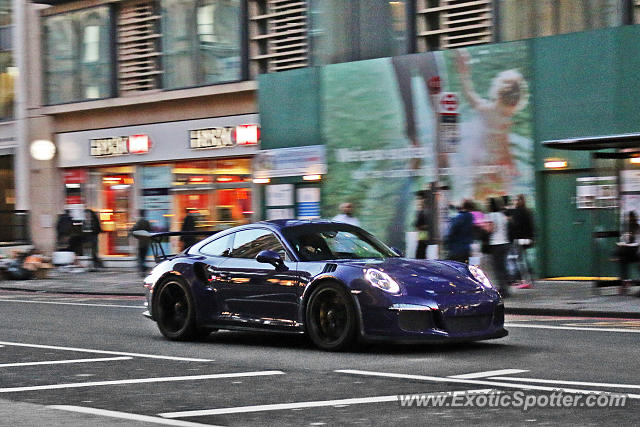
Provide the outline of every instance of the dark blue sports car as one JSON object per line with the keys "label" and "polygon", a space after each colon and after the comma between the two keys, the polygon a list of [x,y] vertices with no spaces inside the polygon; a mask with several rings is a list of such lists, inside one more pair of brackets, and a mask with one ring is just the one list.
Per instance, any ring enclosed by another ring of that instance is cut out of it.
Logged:
{"label": "dark blue sports car", "polygon": [[[200,338],[219,329],[264,330],[307,334],[316,346],[325,350],[344,350],[359,340],[379,340],[399,342],[469,341],[504,337],[504,305],[497,291],[479,268],[455,262],[406,259],[361,228],[342,223],[327,221],[277,220],[240,226],[217,233],[172,256],[159,263],[145,280],[148,310],[145,315],[156,321],[162,335],[174,341]],[[145,235],[155,239],[171,233]]]}

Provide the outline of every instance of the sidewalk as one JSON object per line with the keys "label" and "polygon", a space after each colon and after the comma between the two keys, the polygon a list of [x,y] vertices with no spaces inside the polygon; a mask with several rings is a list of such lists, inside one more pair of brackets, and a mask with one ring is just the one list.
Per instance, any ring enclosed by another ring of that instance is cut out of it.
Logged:
{"label": "sidewalk", "polygon": [[[640,298],[632,295],[638,293],[638,287],[631,288],[628,295],[617,295],[617,287],[600,288],[600,296],[590,281],[559,281],[543,280],[535,282],[531,289],[512,289],[512,295],[504,301],[507,314],[562,315],[598,317],[611,317],[640,318]],[[110,268],[97,272],[68,272],[53,270],[46,279],[35,279],[20,281],[1,280],[0,290],[15,290],[41,292],[108,295],[143,296],[142,280],[134,269]]]}

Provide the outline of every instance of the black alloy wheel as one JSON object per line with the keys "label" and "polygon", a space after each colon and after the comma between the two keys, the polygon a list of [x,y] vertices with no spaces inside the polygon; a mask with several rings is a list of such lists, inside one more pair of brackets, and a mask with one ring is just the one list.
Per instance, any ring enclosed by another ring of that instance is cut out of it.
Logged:
{"label": "black alloy wheel", "polygon": [[155,315],[158,327],[162,334],[170,340],[183,341],[202,338],[207,336],[210,331],[203,329],[197,327],[195,320],[195,308],[188,288],[180,279],[172,278],[163,283],[157,291],[155,302]]}
{"label": "black alloy wheel", "polygon": [[345,288],[336,283],[326,283],[321,285],[313,291],[306,309],[306,328],[310,338],[315,345],[321,349],[331,351],[340,351],[348,349],[355,344],[357,333],[357,324],[356,311],[350,295]]}

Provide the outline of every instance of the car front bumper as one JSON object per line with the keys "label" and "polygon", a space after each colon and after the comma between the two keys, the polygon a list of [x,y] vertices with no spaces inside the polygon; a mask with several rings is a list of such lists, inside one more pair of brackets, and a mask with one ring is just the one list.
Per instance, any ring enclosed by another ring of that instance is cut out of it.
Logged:
{"label": "car front bumper", "polygon": [[387,300],[371,299],[363,294],[356,296],[360,317],[361,335],[364,340],[375,341],[410,342],[453,342],[487,340],[504,337],[509,334],[504,328],[504,305],[497,295],[478,293],[471,294],[437,295],[427,299],[409,299],[395,298]]}

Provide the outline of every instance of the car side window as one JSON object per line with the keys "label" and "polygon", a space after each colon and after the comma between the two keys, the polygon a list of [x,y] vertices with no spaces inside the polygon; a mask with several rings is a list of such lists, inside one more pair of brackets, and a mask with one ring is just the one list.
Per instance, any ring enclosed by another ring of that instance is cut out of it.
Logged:
{"label": "car side window", "polygon": [[200,248],[200,252],[207,255],[212,256],[222,257],[229,256],[231,251],[232,234],[221,237],[212,241]]}
{"label": "car side window", "polygon": [[283,259],[286,259],[286,251],[274,233],[268,230],[262,229],[253,229],[249,230],[243,230],[235,233],[234,243],[231,256],[235,258],[255,258],[262,250],[270,250],[279,253]]}

